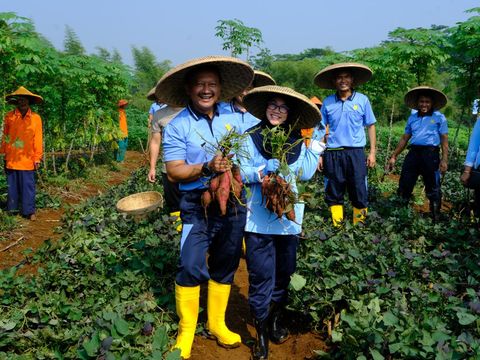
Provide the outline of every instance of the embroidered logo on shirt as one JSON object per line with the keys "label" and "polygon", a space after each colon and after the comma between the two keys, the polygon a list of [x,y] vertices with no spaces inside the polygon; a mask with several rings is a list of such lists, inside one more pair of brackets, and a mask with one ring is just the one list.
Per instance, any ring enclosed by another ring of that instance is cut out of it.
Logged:
{"label": "embroidered logo on shirt", "polygon": [[432,119],[430,120],[431,124],[434,124],[436,122],[434,121],[436,120]]}
{"label": "embroidered logo on shirt", "polygon": [[358,110],[358,105],[356,104],[352,106],[354,107],[353,108],[354,110]]}
{"label": "embroidered logo on shirt", "polygon": [[232,126],[231,125],[227,123],[225,126],[225,128],[229,131],[233,130],[232,129]]}

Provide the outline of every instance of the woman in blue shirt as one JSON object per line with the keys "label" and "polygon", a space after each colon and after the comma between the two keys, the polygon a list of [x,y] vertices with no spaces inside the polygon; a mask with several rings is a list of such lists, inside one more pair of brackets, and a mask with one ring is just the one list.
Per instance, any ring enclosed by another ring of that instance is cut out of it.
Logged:
{"label": "woman in blue shirt", "polygon": [[[297,194],[296,181],[297,176],[301,180],[308,180],[314,175],[324,144],[313,140],[310,148],[306,147],[300,133],[300,128],[310,128],[320,123],[321,116],[317,106],[304,96],[288,88],[273,85],[255,88],[246,95],[243,100],[248,111],[262,121],[247,131],[250,133],[244,152],[248,157],[240,155],[242,175],[244,181],[250,189],[247,201],[247,222],[245,230],[246,254],[247,267],[249,272],[249,303],[257,333],[257,339],[253,351],[252,359],[268,359],[268,338],[276,343],[283,343],[288,338],[288,330],[281,325],[280,318],[283,309],[287,302],[287,288],[296,266],[296,251],[303,217],[304,205],[300,203],[294,204],[295,221],[288,220],[285,215],[278,218],[277,214],[267,209],[262,194],[262,181],[266,175],[273,173],[280,174],[290,185],[294,193]],[[291,148],[281,160],[272,156],[271,134],[267,130],[283,128],[288,135],[287,143]]]}
{"label": "woman in blue shirt", "polygon": [[[461,176],[461,180],[464,185],[467,185],[470,179],[472,169],[478,169],[480,166],[480,119],[478,116],[472,133],[469,142],[466,158],[464,165],[464,171]],[[476,218],[480,217],[480,188],[476,187],[475,190],[475,207],[474,211]],[[478,115],[478,110],[474,111],[474,115]]]}
{"label": "woman in blue shirt", "polygon": [[[398,194],[407,205],[419,175],[422,175],[425,186],[426,195],[430,202],[430,210],[434,221],[438,220],[441,204],[440,173],[446,173],[448,165],[448,130],[447,121],[444,115],[438,111],[447,104],[447,97],[440,91],[425,85],[411,89],[405,96],[405,105],[416,111],[411,114],[407,122],[404,133],[392,155],[388,163],[388,169],[393,169],[398,155],[402,152],[410,141],[409,152],[406,156],[403,164],[399,182]],[[441,145],[442,157],[439,156]]]}

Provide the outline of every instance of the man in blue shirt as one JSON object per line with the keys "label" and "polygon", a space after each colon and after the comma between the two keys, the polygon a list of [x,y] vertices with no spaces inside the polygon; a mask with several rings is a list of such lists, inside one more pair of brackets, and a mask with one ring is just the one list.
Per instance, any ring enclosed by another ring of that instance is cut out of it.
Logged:
{"label": "man in blue shirt", "polygon": [[[180,205],[181,219],[183,223],[179,267],[176,277],[175,292],[177,312],[180,319],[177,339],[174,348],[180,349],[182,358],[186,359],[190,357],[197,322],[199,307],[200,284],[208,282],[208,294],[207,309],[208,317],[207,328],[211,336],[221,345],[229,348],[239,346],[241,342],[240,335],[229,330],[225,323],[225,314],[233,278],[239,263],[244,228],[246,220],[246,208],[240,204],[241,199],[230,198],[226,215],[222,216],[219,207],[213,204],[206,209],[201,206],[201,198],[208,186],[211,178],[230,169],[232,164],[228,156],[216,155],[215,146],[222,137],[232,129],[242,129],[241,117],[219,100],[228,100],[240,94],[253,80],[253,69],[246,63],[237,59],[211,56],[192,60],[169,71],[158,82],[156,88],[156,97],[170,106],[185,107],[165,128],[163,146],[167,175],[170,181],[178,182],[181,193]],[[205,258],[209,252],[208,265]]]}
{"label": "man in blue shirt", "polygon": [[[373,168],[376,163],[376,135],[375,126],[376,120],[368,97],[356,91],[354,87],[362,84],[368,81],[373,73],[367,66],[356,63],[341,63],[328,66],[319,72],[315,77],[314,81],[317,86],[327,89],[336,89],[336,93],[325,98],[321,110],[323,123],[327,129],[326,143],[327,147],[325,152],[319,163],[319,169],[323,170],[325,178],[325,198],[331,212],[334,225],[339,226],[343,220],[343,207],[345,190],[347,190],[353,206],[353,223],[364,222],[367,212],[368,204],[367,181],[367,167]],[[365,127],[367,128],[370,145],[370,152],[365,158],[364,148],[366,144]]]}
{"label": "man in blue shirt", "polygon": [[[430,202],[430,210],[434,221],[438,221],[441,205],[440,173],[446,173],[448,166],[448,130],[447,121],[444,115],[437,111],[447,104],[447,97],[440,91],[425,85],[411,89],[405,96],[405,102],[408,107],[417,111],[410,115],[405,128],[405,132],[401,138],[388,163],[388,170],[393,169],[398,156],[410,142],[409,151],[404,161],[399,182],[398,194],[407,205],[419,175],[422,175],[425,187],[426,195]],[[442,159],[439,155],[439,145],[442,149]]]}

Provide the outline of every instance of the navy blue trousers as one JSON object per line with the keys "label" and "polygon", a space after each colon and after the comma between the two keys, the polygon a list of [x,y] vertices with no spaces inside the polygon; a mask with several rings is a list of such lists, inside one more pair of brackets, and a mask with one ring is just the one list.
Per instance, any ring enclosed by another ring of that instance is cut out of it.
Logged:
{"label": "navy blue trousers", "polygon": [[399,183],[398,195],[407,200],[411,197],[413,190],[419,176],[420,174],[422,176],[425,188],[427,198],[431,201],[441,201],[440,175],[439,166],[440,160],[438,147],[430,146],[411,146],[409,151],[405,158],[402,168]]}
{"label": "navy blue trousers", "polygon": [[[234,274],[238,267],[241,254],[242,242],[246,220],[246,207],[241,205],[236,201],[228,205],[226,216],[221,216],[216,202],[211,203],[206,214],[200,202],[203,191],[182,192],[180,203],[181,218],[183,226],[182,231],[179,267],[176,277],[176,283],[181,286],[197,286],[211,279],[222,284],[229,284],[233,282]],[[206,255],[209,254],[207,267]]]}
{"label": "navy blue trousers", "polygon": [[323,154],[325,185],[325,199],[328,206],[339,205],[344,205],[344,200],[345,190],[347,190],[351,203],[355,208],[362,209],[368,207],[367,171],[365,154],[363,148],[345,148],[341,150],[328,150]]}
{"label": "navy blue trousers", "polygon": [[19,210],[19,204],[21,208],[21,214],[24,216],[28,216],[35,213],[35,197],[36,193],[35,184],[35,170],[18,170],[6,169],[6,173],[8,189],[7,196],[7,211]]}
{"label": "navy blue trousers", "polygon": [[287,303],[288,297],[288,287],[291,275],[295,272],[296,266],[296,257],[298,241],[298,235],[279,235],[261,234],[249,232],[245,232],[246,252],[246,259],[249,276],[249,296],[248,300],[252,315],[259,320],[263,320],[268,317],[270,304],[273,302],[283,304]]}
{"label": "navy blue trousers", "polygon": [[179,205],[180,201],[180,197],[179,184],[172,182],[168,180],[167,174],[162,172],[162,181],[164,193],[165,201],[168,208],[169,212],[175,212],[180,210]]}

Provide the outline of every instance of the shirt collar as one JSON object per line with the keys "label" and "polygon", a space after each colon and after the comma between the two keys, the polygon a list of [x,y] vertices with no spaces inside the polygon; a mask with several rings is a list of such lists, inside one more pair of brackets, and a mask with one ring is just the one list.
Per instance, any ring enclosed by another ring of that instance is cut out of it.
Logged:
{"label": "shirt collar", "polygon": [[417,112],[417,117],[423,117],[432,116],[434,111],[432,108],[431,110],[423,115],[422,116],[418,110]]}
{"label": "shirt collar", "polygon": [[[22,117],[22,115],[18,108],[15,108],[15,115],[18,116]],[[32,112],[30,107],[26,112],[25,117],[30,117]]]}
{"label": "shirt collar", "polygon": [[[188,110],[194,119],[197,121],[203,118],[204,119],[211,121],[214,119],[212,117],[212,119],[207,115],[197,111],[198,110],[195,110],[193,106],[189,103],[187,107]],[[218,104],[215,104],[214,106],[214,110],[213,117],[218,116],[219,116]]]}
{"label": "shirt collar", "polygon": [[[352,94],[345,100],[351,101],[353,100],[356,94],[356,91],[354,90],[352,90]],[[335,99],[338,103],[338,101],[342,101],[338,95],[338,92],[336,92],[335,95]]]}

